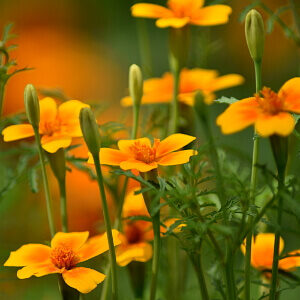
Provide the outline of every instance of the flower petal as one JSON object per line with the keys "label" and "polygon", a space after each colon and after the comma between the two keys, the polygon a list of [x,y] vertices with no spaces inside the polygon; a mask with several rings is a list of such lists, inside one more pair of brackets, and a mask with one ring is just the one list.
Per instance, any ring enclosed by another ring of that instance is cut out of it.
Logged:
{"label": "flower petal", "polygon": [[77,100],[70,100],[61,104],[58,109],[58,113],[61,123],[62,130],[68,135],[72,136],[73,137],[78,137],[82,136],[82,131],[81,131],[79,118],[80,110],[85,107],[89,107],[89,105]]}
{"label": "flower petal", "polygon": [[137,170],[141,172],[147,172],[153,169],[157,168],[157,164],[158,163],[154,162],[148,164],[134,159],[130,159],[120,163],[120,167],[124,170]]}
{"label": "flower petal", "polygon": [[130,155],[131,155],[135,152],[132,151],[132,146],[134,146],[136,144],[144,145],[151,148],[151,140],[150,142],[149,138],[138,138],[140,139],[130,140],[119,140],[118,142],[118,146],[120,150],[121,151]]}
{"label": "flower petal", "polygon": [[158,164],[163,166],[167,166],[183,164],[189,162],[190,157],[194,155],[197,155],[197,151],[193,150],[183,150],[181,151],[173,152],[166,155],[159,159]]}
{"label": "flower petal", "polygon": [[126,245],[118,247],[116,251],[116,260],[119,266],[125,266],[129,264],[130,262],[135,261],[145,262],[151,259],[152,255],[152,246],[148,243],[142,243],[144,242],[130,245]]}
{"label": "flower petal", "polygon": [[[251,264],[256,268],[263,269],[270,269],[272,268],[273,256],[274,249],[275,235],[272,233],[262,233],[260,234],[259,234],[254,238],[252,240]],[[281,253],[284,247],[284,242],[282,238],[280,238],[279,252]],[[244,242],[241,246],[241,250],[245,255],[245,240]]]}
{"label": "flower petal", "polygon": [[182,13],[185,15],[189,15],[194,11],[198,9],[203,6],[205,1],[203,0],[168,0],[168,6],[171,10],[175,12]]}
{"label": "flower petal", "polygon": [[260,114],[259,105],[253,96],[252,98],[247,98],[234,103],[229,106],[222,114],[218,116],[217,121],[217,125],[219,125],[223,134],[229,134],[237,132],[242,130],[255,122]]}
{"label": "flower petal", "polygon": [[[82,262],[101,254],[109,250],[109,247],[107,237],[107,233],[103,233],[105,234],[98,235],[91,238],[81,247],[77,253],[80,257],[80,262]],[[122,242],[119,238],[120,233],[117,230],[113,229],[112,232],[113,237],[114,245],[117,246]]]}
{"label": "flower petal", "polygon": [[175,18],[177,17],[168,17],[166,18],[161,18],[156,21],[156,26],[162,28],[170,27],[177,28],[181,28],[185,26],[185,25],[189,23],[190,19],[189,17]]}
{"label": "flower petal", "polygon": [[227,23],[229,19],[229,15],[231,14],[232,10],[232,8],[226,5],[210,5],[212,6],[207,6],[199,9],[192,15],[190,23],[196,25],[204,26],[217,25]]}
{"label": "flower petal", "polygon": [[87,241],[89,234],[88,230],[84,232],[73,232],[67,233],[63,232],[59,232],[55,234],[51,241],[51,248],[55,248],[61,246],[68,247],[75,251],[79,250],[84,244]]}
{"label": "flower petal", "polygon": [[[300,267],[300,249],[288,253],[290,256],[283,259],[279,260],[279,269],[284,270],[288,270],[293,269],[297,267]],[[295,255],[297,256],[292,256]]]}
{"label": "flower petal", "polygon": [[2,139],[6,142],[13,141],[17,140],[34,136],[34,132],[32,126],[29,124],[21,124],[17,125],[12,125],[7,127],[2,131],[2,135],[5,137]]}
{"label": "flower petal", "polygon": [[[128,159],[130,157],[125,153],[124,153],[119,150],[107,148],[101,148],[100,151],[100,163],[104,165],[106,165],[119,166],[121,162]],[[95,163],[89,159],[88,163]]]}
{"label": "flower petal", "polygon": [[139,3],[132,6],[131,9],[132,16],[136,17],[151,18],[156,18],[169,17],[173,16],[173,15],[172,11],[165,7],[159,5],[153,4],[143,3]]}
{"label": "flower petal", "polygon": [[76,267],[76,268],[69,270],[65,271],[62,275],[65,282],[71,287],[77,290],[81,293],[88,293],[92,290],[96,288],[98,284],[102,282],[105,278],[106,276],[103,274],[95,270],[87,268],[81,267]]}
{"label": "flower petal", "polygon": [[212,82],[211,87],[211,91],[215,91],[232,87],[239,85],[241,85],[245,81],[243,76],[242,76],[238,74],[230,74],[222,76],[221,76],[217,78]]}
{"label": "flower petal", "polygon": [[44,135],[41,140],[41,142],[43,149],[50,153],[55,153],[58,149],[62,148],[66,148],[71,145],[72,139],[71,137],[62,136],[56,135],[50,136]]}
{"label": "flower petal", "polygon": [[[40,109],[40,123],[48,122],[52,122],[56,119],[57,115],[57,105],[54,99],[49,97],[45,97],[47,98],[44,98],[39,101]],[[41,128],[41,123],[40,126]]]}
{"label": "flower petal", "polygon": [[182,148],[196,139],[195,137],[189,135],[177,133],[178,134],[173,134],[169,136],[160,142],[156,150],[156,157],[160,157],[170,152],[178,150]]}
{"label": "flower petal", "polygon": [[125,218],[131,216],[149,216],[149,213],[145,204],[145,202],[142,193],[136,194],[134,193],[142,188],[138,187],[135,187],[128,192],[125,198],[122,212],[122,216]]}
{"label": "flower petal", "polygon": [[275,115],[270,115],[264,114],[260,116],[259,117],[256,121],[255,123],[255,127],[259,135],[266,137],[271,135],[276,134],[283,136],[288,136],[293,130],[295,125],[295,121],[293,117],[290,113],[284,112],[282,112]]}
{"label": "flower petal", "polygon": [[57,273],[61,273],[61,270],[57,268],[49,261],[48,263],[38,264],[31,265],[23,267],[22,269],[18,270],[17,275],[18,278],[20,279],[24,279],[29,278],[32,276],[40,277],[43,276],[50,274]]}
{"label": "flower petal", "polygon": [[285,102],[286,110],[297,113],[300,113],[300,77],[296,77],[289,80],[282,86],[278,93],[278,97],[283,97]]}
{"label": "flower petal", "polygon": [[11,252],[9,257],[5,263],[4,262],[4,266],[13,266],[17,267],[20,266],[24,266],[33,264],[42,263],[46,262],[49,258],[51,249],[48,246],[40,244],[26,244],[21,247],[17,250]]}

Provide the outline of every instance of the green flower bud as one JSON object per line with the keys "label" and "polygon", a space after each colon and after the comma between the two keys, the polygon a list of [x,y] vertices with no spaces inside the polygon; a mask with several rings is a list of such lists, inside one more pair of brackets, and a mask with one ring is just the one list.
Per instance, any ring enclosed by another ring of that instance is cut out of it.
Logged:
{"label": "green flower bud", "polygon": [[248,13],[246,17],[245,26],[245,31],[246,39],[250,54],[252,58],[255,62],[259,62],[262,60],[264,48],[265,35],[264,32],[264,23],[262,17],[259,12],[255,11],[257,10],[252,9]]}
{"label": "green flower bud", "polygon": [[39,128],[40,116],[40,112],[39,101],[37,93],[35,88],[32,84],[28,84],[25,88],[24,93],[24,101],[26,113],[28,119],[30,124],[35,128]]}
{"label": "green flower bud", "polygon": [[59,148],[57,152],[53,153],[49,153],[45,151],[47,155],[51,168],[55,176],[59,182],[63,182],[65,181],[66,171],[65,152],[66,151],[62,148]]}
{"label": "green flower bud", "polygon": [[138,66],[134,64],[130,66],[129,71],[129,92],[131,97],[133,101],[133,105],[140,105],[143,94],[143,77],[142,72],[139,66]]}
{"label": "green flower bud", "polygon": [[86,107],[81,109],[80,114],[80,124],[83,135],[83,137],[88,148],[92,155],[98,155],[100,148],[101,145],[100,140],[100,135],[98,125],[96,121],[95,117],[92,111],[89,107]]}

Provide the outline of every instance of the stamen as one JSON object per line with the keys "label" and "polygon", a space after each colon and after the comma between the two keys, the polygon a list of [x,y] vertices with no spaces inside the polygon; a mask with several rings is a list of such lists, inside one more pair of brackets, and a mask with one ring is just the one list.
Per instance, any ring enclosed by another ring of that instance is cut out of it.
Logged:
{"label": "stamen", "polygon": [[143,144],[142,144],[138,141],[131,146],[131,150],[134,154],[136,160],[142,161],[146,163],[150,163],[154,161],[155,161],[156,155],[156,148],[154,147],[152,148],[147,145]]}
{"label": "stamen", "polygon": [[270,114],[276,114],[284,110],[284,97],[279,97],[278,94],[271,90],[270,88],[265,87],[261,90],[260,94],[255,94],[256,100],[264,111]]}
{"label": "stamen", "polygon": [[66,269],[70,269],[75,266],[79,261],[79,257],[75,254],[71,248],[62,246],[60,246],[55,248],[51,250],[50,258],[52,262],[56,267],[60,269],[64,268]]}
{"label": "stamen", "polygon": [[142,241],[142,238],[143,234],[140,228],[137,226],[133,224],[129,224],[131,225],[126,226],[124,232],[125,230],[125,233],[127,240],[129,244],[134,244]]}

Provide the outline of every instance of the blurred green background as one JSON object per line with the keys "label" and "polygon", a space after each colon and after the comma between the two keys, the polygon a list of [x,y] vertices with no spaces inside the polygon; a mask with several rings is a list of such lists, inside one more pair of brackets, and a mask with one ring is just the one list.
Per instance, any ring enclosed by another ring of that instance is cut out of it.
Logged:
{"label": "blurred green background", "polygon": [[[119,0],[26,0],[0,0],[0,30],[9,22],[14,22],[14,32],[19,36],[12,41],[20,46],[11,54],[17,60],[20,67],[33,67],[34,70],[20,74],[11,79],[7,88],[4,111],[7,116],[23,110],[23,89],[27,83],[32,83],[40,88],[49,89],[56,88],[61,90],[69,97],[88,102],[110,104],[105,113],[100,116],[100,122],[119,121],[124,111],[119,104],[120,98],[127,94],[128,68],[133,62],[144,66],[145,77],[160,76],[168,69],[168,30],[155,27],[153,20],[136,20],[130,16],[130,6],[139,1]],[[253,68],[244,37],[244,26],[239,20],[240,14],[251,1],[221,1],[227,3],[234,9],[228,24],[209,28],[201,27],[193,28],[193,37],[188,66],[215,69],[222,75],[236,73],[243,75],[246,80],[243,86],[221,91],[218,96],[231,96],[241,99],[252,95],[255,90]],[[18,177],[18,183],[15,188],[6,192],[0,201],[0,265],[4,263],[10,252],[25,243],[40,243],[47,240],[48,233],[44,203],[42,194],[32,194],[27,184],[26,175]],[[267,35],[263,65],[263,84],[277,91],[286,80],[299,75],[299,50],[292,40],[287,39],[279,26],[275,25],[273,32]],[[74,169],[68,176],[68,192],[71,230],[89,230],[96,233],[102,218],[99,201],[97,187],[86,174]],[[59,299],[55,276],[22,280],[16,279],[16,269],[0,267],[0,299]],[[220,144],[238,150],[243,157],[250,159],[252,148],[252,130],[247,130],[242,133],[224,137],[216,126],[214,130]],[[14,175],[5,173],[5,167],[17,168],[18,159],[1,155],[0,188],[4,188]],[[285,238],[287,250],[300,248],[299,235],[287,232]],[[267,141],[262,141],[261,161],[271,166],[272,160]],[[289,3],[285,0],[265,0],[264,3],[274,10]],[[196,282],[189,282],[187,299],[198,299]],[[299,300],[300,288],[285,293],[282,299]],[[123,299],[134,299],[127,292],[129,283],[124,279],[122,286]],[[222,105],[213,105],[212,110],[214,117],[226,107]],[[292,165],[292,173],[297,174],[299,167],[298,154]],[[292,15],[287,11],[283,16],[286,23],[293,26]],[[84,299],[98,299],[99,288]],[[286,219],[290,227],[300,226],[292,219]],[[1,150],[18,144],[6,145],[1,141]],[[164,0],[146,1],[164,5]],[[55,191],[55,205],[58,206],[57,191]],[[52,180],[53,189],[56,190],[56,182]],[[269,17],[260,10],[266,20]]]}

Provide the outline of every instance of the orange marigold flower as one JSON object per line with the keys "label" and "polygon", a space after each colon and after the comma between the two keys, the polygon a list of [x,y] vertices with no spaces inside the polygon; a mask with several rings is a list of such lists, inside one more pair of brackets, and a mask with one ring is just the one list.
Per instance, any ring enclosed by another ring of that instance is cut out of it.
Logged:
{"label": "orange marigold flower", "polygon": [[232,10],[228,5],[214,5],[203,7],[204,3],[204,0],[167,0],[167,7],[146,3],[139,3],[132,6],[132,16],[137,17],[150,18],[157,19],[156,25],[161,28],[170,27],[177,28],[181,28],[188,24],[194,25],[205,26],[217,25],[227,23]]}
{"label": "orange marigold flower", "polygon": [[[272,270],[273,257],[274,249],[275,235],[272,233],[262,233],[253,238],[252,240],[251,263],[253,267],[259,270],[264,271],[268,271],[268,272]],[[300,267],[300,255],[300,249],[295,251],[288,253],[287,257],[279,260],[279,269],[286,271],[289,271],[297,267]],[[279,252],[282,253],[284,246],[284,240],[280,237],[280,243]],[[241,247],[241,249],[244,255],[246,251],[245,248],[245,240]]]}
{"label": "orange marigold flower", "polygon": [[300,77],[296,77],[286,82],[281,88],[277,94],[270,89],[265,87],[261,92],[261,96],[257,95],[241,100],[230,105],[217,119],[217,123],[224,134],[229,134],[237,132],[253,124],[258,134],[264,137],[276,134],[283,136],[288,136],[293,130],[296,122],[290,112],[300,114]]}
{"label": "orange marigold flower", "polygon": [[[47,97],[39,101],[40,107],[40,116],[39,131],[41,135],[41,142],[42,146],[47,152],[54,153],[60,148],[65,148],[70,146],[73,137],[81,137],[82,134],[79,122],[79,116],[80,110],[84,107],[90,106],[77,100],[72,100],[62,103],[58,108],[55,100],[49,97]],[[20,124],[16,125],[12,125],[5,128],[2,132],[5,142],[13,141],[34,136],[34,132],[32,126],[29,124]]]}
{"label": "orange marigold flower", "polygon": [[[117,263],[121,266],[125,266],[131,262],[136,261],[145,262],[151,259],[152,255],[152,246],[149,242],[153,240],[153,232],[151,223],[143,220],[125,220],[123,227],[123,234],[120,235],[120,239],[122,240],[122,244],[116,249],[116,257]],[[142,194],[134,194],[140,188],[135,188],[129,192],[125,198],[123,209],[123,217],[127,218],[131,216],[145,216],[150,217],[146,206]]]}
{"label": "orange marigold flower", "polygon": [[[141,172],[147,172],[158,167],[158,165],[166,166],[183,164],[189,161],[190,157],[198,153],[194,150],[186,150],[176,151],[195,140],[197,138],[183,134],[174,134],[161,141],[155,138],[153,146],[148,138],[141,138],[134,140],[120,140],[118,143],[119,150],[107,148],[100,148],[100,163],[106,165],[119,166],[124,170],[137,170]],[[89,163],[93,163],[92,155],[89,155]]]}
{"label": "orange marigold flower", "polygon": [[[181,71],[179,91],[178,100],[188,105],[193,106],[195,93],[200,90],[204,95],[206,104],[211,104],[215,98],[214,92],[220,90],[242,84],[244,82],[244,78],[240,75],[236,74],[231,74],[220,76],[216,70],[209,70],[196,68],[194,69],[184,69]],[[144,94],[142,100],[142,104],[165,103],[169,103],[172,101],[173,93],[173,86],[174,78],[171,73],[167,72],[160,78],[152,78],[144,81]],[[124,106],[128,106],[132,105],[132,100],[130,97],[126,97],[121,100],[121,104]]]}
{"label": "orange marigold flower", "polygon": [[[60,232],[56,233],[51,242],[51,247],[41,244],[28,244],[24,245],[17,250],[12,252],[3,266],[24,267],[18,271],[16,276],[20,279],[25,279],[34,276],[39,277],[50,274],[57,273],[62,274],[63,279],[68,285],[82,293],[87,293],[94,289],[101,282],[105,279],[105,275],[93,269],[82,267],[77,267],[78,263],[83,262],[96,256],[101,254],[109,249],[106,233],[92,238],[88,240],[89,232],[80,232],[66,233]],[[115,230],[112,231],[115,247],[121,243],[119,237],[119,232]]]}

